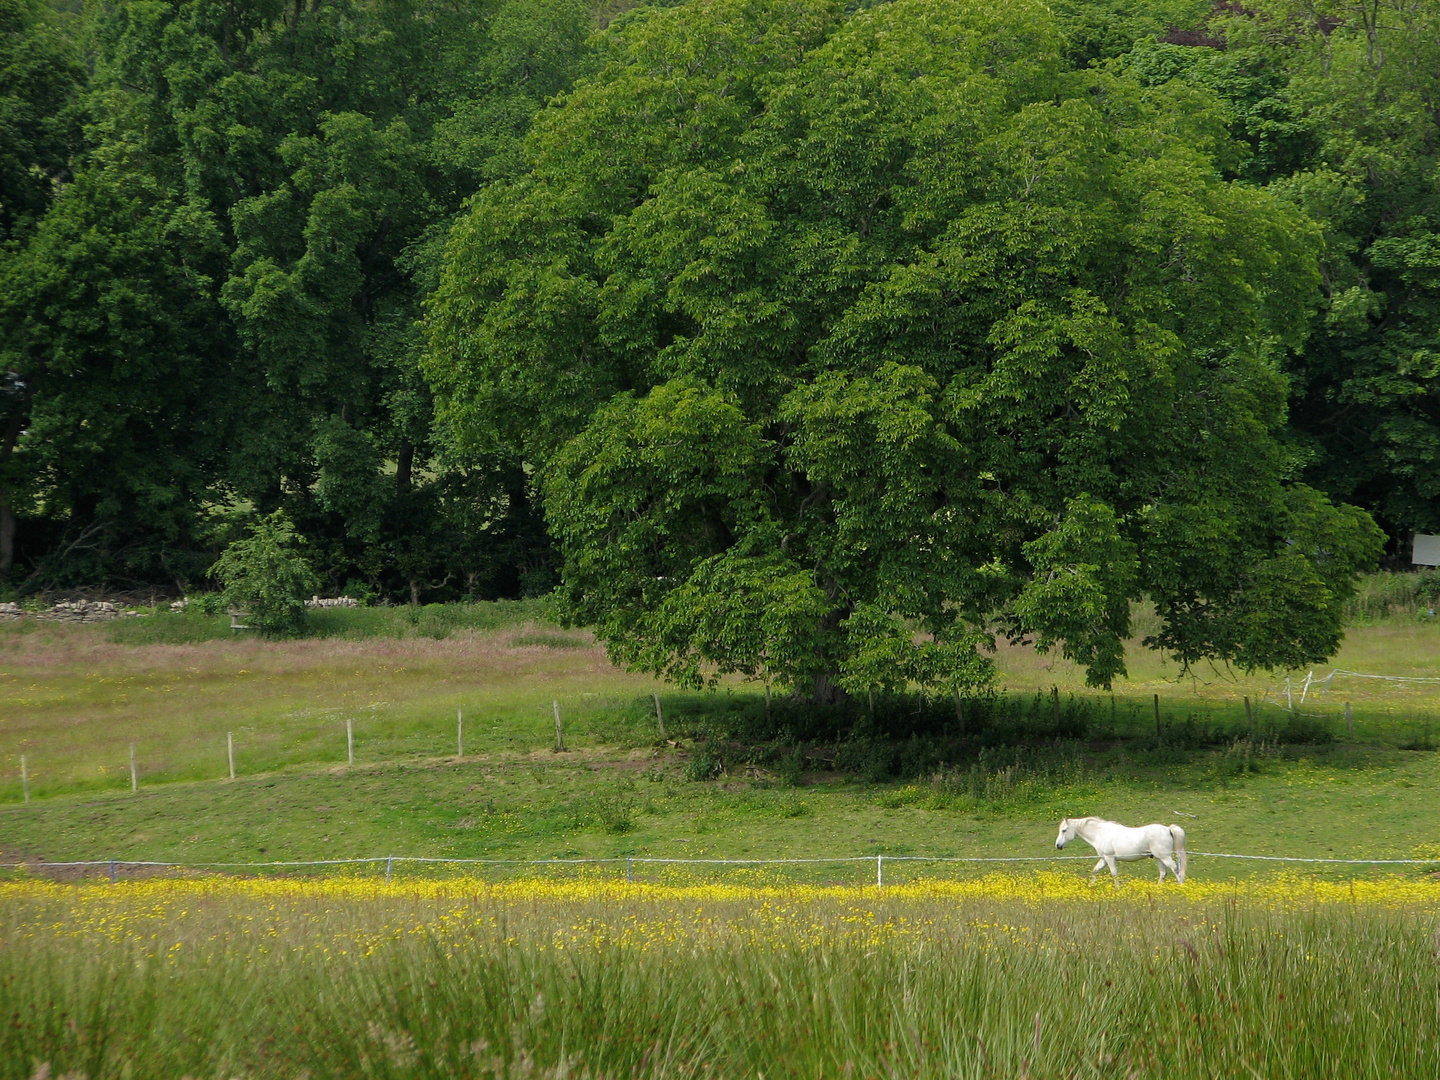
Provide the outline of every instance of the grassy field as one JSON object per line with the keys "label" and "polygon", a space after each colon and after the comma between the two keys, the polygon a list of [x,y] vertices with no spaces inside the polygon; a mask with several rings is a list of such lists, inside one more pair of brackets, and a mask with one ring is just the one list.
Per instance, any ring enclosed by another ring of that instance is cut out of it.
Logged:
{"label": "grassy field", "polygon": [[[1187,673],[1139,650],[1113,696],[1085,690],[1073,666],[1021,647],[1001,649],[1002,692],[962,703],[882,697],[843,714],[815,714],[738,684],[686,695],[614,669],[588,635],[554,626],[542,604],[323,612],[314,637],[289,643],[235,639],[224,620],[165,614],[101,626],[0,624],[0,858],[27,864],[0,874],[0,1080],[108,1080],[112,1077],[842,1078],[1433,1077],[1440,1073],[1440,836],[1439,685],[1337,677],[1298,700],[1308,672],[1277,676]],[[1087,884],[1088,859],[995,876],[992,864],[905,861],[907,857],[1053,857],[1056,819],[1074,813],[1183,823],[1193,852],[1427,860],[1397,867],[1229,861],[1194,853],[1186,886],[1155,887],[1150,864],[1124,868],[1124,888]],[[1440,625],[1395,582],[1378,583],[1333,666],[1369,675],[1440,677]],[[390,856],[385,862],[228,876],[200,865]],[[45,861],[107,858],[186,863],[188,872],[140,868],[44,869]],[[857,861],[743,867],[645,860],[852,857]],[[406,862],[405,857],[517,860],[483,867]],[[228,779],[225,734],[235,733],[238,777]],[[533,859],[610,859],[602,864],[525,865]],[[553,702],[561,707],[566,749],[556,750]],[[464,756],[454,744],[458,709],[466,715]],[[140,786],[130,791],[129,745],[135,744]],[[22,753],[31,775],[28,804],[18,776]]]}
{"label": "grassy field", "polygon": [[0,884],[0,1078],[143,1076],[601,1078],[835,1078],[1434,1077],[1440,1069],[1440,994],[1434,889],[1422,885],[1325,886],[1289,880],[1239,891],[1199,883],[1184,891],[1137,885],[1096,896],[1065,874],[991,877],[968,885],[816,890],[523,882],[499,889],[475,880],[387,887],[371,882],[157,881],[110,885]]}
{"label": "grassy field", "polygon": [[[1284,675],[1242,680],[1213,670],[1184,679],[1158,658],[1137,652],[1131,677],[1110,696],[1085,692],[1070,664],[1014,647],[998,654],[1008,693],[992,702],[969,702],[972,729],[958,738],[942,716],[930,741],[832,740],[790,729],[779,701],[766,739],[739,738],[767,717],[764,697],[741,685],[710,695],[682,695],[613,668],[586,634],[556,628],[535,605],[477,605],[469,609],[325,611],[320,637],[294,642],[235,641],[223,621],[170,615],[99,626],[22,623],[0,626],[0,851],[6,858],[252,861],[395,855],[518,859],[590,857],[731,858],[873,855],[1006,856],[1050,853],[1057,817],[1080,813],[1185,824],[1194,850],[1319,857],[1440,858],[1432,823],[1440,817],[1440,770],[1430,726],[1440,709],[1436,686],[1338,678],[1294,718],[1275,704]],[[1440,626],[1413,611],[1389,612],[1352,630],[1336,666],[1380,675],[1440,675]],[[1194,873],[1219,878],[1254,874],[1255,865],[1196,858]],[[555,753],[552,701],[561,703],[567,751]],[[671,740],[662,742],[650,694],[660,692]],[[456,709],[466,711],[465,757],[455,757]],[[821,867],[792,874],[845,881],[850,869]],[[896,864],[892,874],[953,873],[955,868]],[[235,735],[238,778],[227,780],[226,732]],[[127,747],[136,745],[141,790],[131,794]],[[19,755],[30,770],[31,803],[22,802]],[[724,772],[709,780],[695,767],[709,754]],[[356,763],[346,765],[345,720],[354,730]],[[1153,694],[1161,694],[1162,738],[1155,738]],[[1343,701],[1353,703],[1354,739],[1344,724]],[[1242,700],[1252,698],[1253,734]]]}

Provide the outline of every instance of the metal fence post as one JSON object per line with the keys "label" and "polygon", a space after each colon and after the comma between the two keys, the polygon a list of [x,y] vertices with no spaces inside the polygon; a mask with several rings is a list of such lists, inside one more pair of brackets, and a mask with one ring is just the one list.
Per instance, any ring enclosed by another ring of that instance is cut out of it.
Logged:
{"label": "metal fence post", "polygon": [[877,855],[877,890],[883,889],[883,855]]}
{"label": "metal fence post", "polygon": [[388,856],[386,862],[385,881],[387,885],[391,882],[393,858],[393,856]]}
{"label": "metal fence post", "polygon": [[114,859],[111,859],[109,863],[109,880],[111,884],[114,884],[116,880],[116,863]]}
{"label": "metal fence post", "polygon": [[627,884],[633,883],[632,864],[632,856],[626,856],[626,868]]}

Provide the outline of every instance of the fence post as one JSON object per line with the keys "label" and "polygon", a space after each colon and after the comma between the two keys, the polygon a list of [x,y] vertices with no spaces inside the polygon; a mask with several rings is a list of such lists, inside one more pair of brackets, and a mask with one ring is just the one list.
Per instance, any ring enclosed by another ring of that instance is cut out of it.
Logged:
{"label": "fence post", "polygon": [[353,733],[353,727],[352,718],[346,717],[346,724],[347,750],[347,760],[349,765],[353,766],[354,762]]}
{"label": "fence post", "polygon": [[965,726],[963,701],[962,692],[958,686],[955,691],[955,706],[957,726],[958,733],[963,734]]}
{"label": "fence post", "polygon": [[1247,736],[1253,739],[1254,729],[1252,706],[1249,697],[1245,695],[1244,702],[1247,719]]}
{"label": "fence post", "polygon": [[233,738],[233,732],[227,732],[227,751],[229,771],[229,779],[233,781],[236,777]]}
{"label": "fence post", "polygon": [[1060,707],[1058,690],[1058,686],[1052,685],[1052,719],[1058,733],[1060,722]]}
{"label": "fence post", "polygon": [[626,860],[626,866],[627,884],[633,883],[632,861],[632,857],[627,855]]}
{"label": "fence post", "polygon": [[463,709],[457,708],[457,758],[463,758]]}
{"label": "fence post", "polygon": [[130,769],[132,784],[132,793],[138,792],[138,771],[136,759],[136,746],[132,742],[129,746]]}
{"label": "fence post", "polygon": [[877,886],[877,890],[883,889],[883,855],[877,855],[877,877],[876,882]]}
{"label": "fence post", "polygon": [[660,737],[663,740],[667,738],[662,710],[658,692],[653,694]]}
{"label": "fence post", "polygon": [[1353,715],[1351,702],[1345,703],[1345,713],[1347,728],[1347,738],[1353,741]]}
{"label": "fence post", "polygon": [[556,743],[555,752],[563,752],[565,748],[563,740],[563,733],[561,715],[557,700],[552,699],[552,703],[554,715],[556,735]]}
{"label": "fence post", "polygon": [[1157,740],[1163,739],[1161,724],[1161,719],[1158,693],[1153,695],[1153,705],[1156,728]]}
{"label": "fence post", "polygon": [[1287,675],[1285,685],[1285,691],[1287,702],[1287,710],[1293,711],[1293,704],[1291,680]]}
{"label": "fence post", "polygon": [[22,783],[23,800],[25,804],[29,803],[28,771],[26,755],[22,754],[20,760]]}
{"label": "fence post", "polygon": [[385,881],[387,885],[391,882],[393,856],[387,856],[385,876]]}
{"label": "fence post", "polygon": [[114,884],[116,880],[116,861],[112,858],[109,863],[109,880],[111,884]]}

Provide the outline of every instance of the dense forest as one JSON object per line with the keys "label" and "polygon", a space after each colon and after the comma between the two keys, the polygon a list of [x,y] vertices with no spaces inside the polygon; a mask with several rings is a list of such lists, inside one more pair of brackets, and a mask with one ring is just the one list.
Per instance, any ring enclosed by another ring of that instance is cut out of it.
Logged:
{"label": "dense forest", "polygon": [[[580,0],[0,0],[0,574],[10,594],[81,587],[196,589],[247,524],[282,511],[325,589],[399,601],[539,595],[563,581],[572,614],[598,626],[625,661],[693,681],[704,664],[793,683],[972,685],[974,644],[996,625],[1062,645],[1104,683],[1119,669],[1128,597],[1151,596],[1167,623],[1157,643],[1181,655],[1268,665],[1325,653],[1347,577],[1381,553],[1403,560],[1411,533],[1440,527],[1440,2],[1068,0],[989,7],[964,0],[849,5],[813,0],[696,0],[635,6]],[[904,644],[917,621],[933,632],[923,654]]]}

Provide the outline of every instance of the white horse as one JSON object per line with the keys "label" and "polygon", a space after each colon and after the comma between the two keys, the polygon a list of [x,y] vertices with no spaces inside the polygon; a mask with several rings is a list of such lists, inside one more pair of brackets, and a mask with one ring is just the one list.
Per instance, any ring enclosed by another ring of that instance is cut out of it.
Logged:
{"label": "white horse", "polygon": [[1119,887],[1117,861],[1136,861],[1149,857],[1154,857],[1159,865],[1159,882],[1164,883],[1167,868],[1174,875],[1178,883],[1184,884],[1187,865],[1184,830],[1178,825],[1151,824],[1141,827],[1129,827],[1097,817],[1064,818],[1060,824],[1055,846],[1060,849],[1077,836],[1089,843],[1100,857],[1092,870],[1091,881],[1092,885],[1101,868],[1108,866],[1114,884]]}

